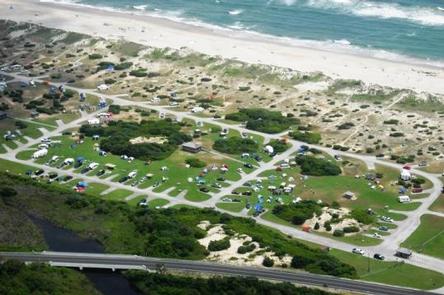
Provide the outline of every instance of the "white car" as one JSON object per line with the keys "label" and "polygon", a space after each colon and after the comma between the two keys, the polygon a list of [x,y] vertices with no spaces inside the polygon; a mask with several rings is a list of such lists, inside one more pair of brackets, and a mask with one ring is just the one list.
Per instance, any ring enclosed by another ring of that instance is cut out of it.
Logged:
{"label": "white car", "polygon": [[362,255],[366,254],[365,253],[362,249],[358,248],[353,248],[352,251],[352,253]]}

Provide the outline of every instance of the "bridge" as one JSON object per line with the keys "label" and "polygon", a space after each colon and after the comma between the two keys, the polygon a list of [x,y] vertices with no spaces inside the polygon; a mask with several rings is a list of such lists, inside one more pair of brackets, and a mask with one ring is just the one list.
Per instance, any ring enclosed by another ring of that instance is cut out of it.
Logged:
{"label": "bridge", "polygon": [[13,259],[29,263],[46,263],[53,266],[76,268],[82,269],[89,268],[120,270],[136,269],[148,271],[155,271],[160,267],[164,267],[168,270],[183,271],[228,276],[256,277],[261,279],[299,284],[312,286],[325,287],[336,289],[362,293],[389,295],[417,295],[422,294],[429,295],[434,293],[417,290],[380,284],[335,277],[288,270],[254,267],[238,266],[216,263],[197,261],[145,257],[133,255],[100,254],[84,253],[58,252],[45,252],[0,252],[0,261],[4,261],[9,259]]}

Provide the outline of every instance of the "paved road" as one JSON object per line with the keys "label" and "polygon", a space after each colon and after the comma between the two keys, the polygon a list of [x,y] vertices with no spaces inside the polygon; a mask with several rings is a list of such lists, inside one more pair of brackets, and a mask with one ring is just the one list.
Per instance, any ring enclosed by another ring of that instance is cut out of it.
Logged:
{"label": "paved road", "polygon": [[166,259],[125,255],[97,254],[53,252],[27,253],[0,252],[0,259],[15,259],[27,262],[39,262],[56,263],[60,265],[80,266],[87,267],[88,264],[95,265],[110,265],[115,266],[117,270],[119,267],[126,268],[133,266],[145,267],[152,270],[156,270],[156,265],[163,264],[167,269],[194,272],[214,274],[225,276],[232,276],[255,277],[263,279],[315,286],[327,287],[341,290],[384,295],[400,295],[433,294],[433,293],[410,289],[390,286],[354,280],[343,279],[335,277],[292,271],[287,271],[275,269],[234,266],[208,262]]}
{"label": "paved road", "polygon": [[[398,227],[391,231],[391,235],[385,237],[381,245],[369,247],[361,247],[371,255],[375,253],[383,254],[390,260],[395,260],[393,255],[400,244],[410,236],[420,224],[420,217],[429,212],[428,208],[440,195],[443,184],[437,175],[414,169],[412,172],[430,180],[433,184],[429,197],[422,199],[420,207],[411,213],[406,213],[410,216],[404,221],[398,223]],[[277,163],[289,157],[296,152],[299,146],[307,143],[291,140],[292,148],[277,156],[271,161],[267,163],[261,163],[260,167],[251,173],[243,176],[241,180],[234,182],[214,195],[209,200],[198,203],[172,197],[165,193],[154,193],[148,189],[143,190],[109,181],[77,174],[71,171],[66,173],[73,176],[91,181],[103,183],[115,188],[124,188],[137,193],[149,193],[157,197],[165,198],[173,202],[186,203],[199,207],[214,207],[219,199],[247,181],[254,180],[263,172],[274,168]],[[280,138],[286,133],[276,134],[267,134],[247,129],[239,125],[228,124],[211,118],[199,117],[193,114],[174,110],[166,106],[152,105],[146,102],[136,102],[125,99],[120,95],[107,95],[91,89],[84,89],[65,85],[65,88],[111,100],[114,104],[127,105],[151,109],[175,116],[179,120],[186,118],[211,124],[216,124],[223,128],[234,129],[241,133],[255,134],[263,137],[267,141]],[[284,233],[322,245],[346,251],[350,251],[353,246],[342,242],[313,234],[309,234],[292,227],[276,224],[257,217],[258,222],[278,229]],[[362,161],[371,169],[377,164],[401,170],[402,165],[378,159],[373,156],[337,151],[326,147],[314,145],[308,145],[329,154],[352,158]],[[444,273],[444,261],[439,259],[414,253],[412,259],[405,262]],[[35,139],[25,144],[20,144],[17,149],[11,150],[0,157],[25,164],[43,168],[49,171],[62,172],[66,171],[58,171],[54,168],[36,164],[32,161],[24,161],[15,159],[18,152],[28,149],[34,144],[39,142],[39,139]],[[96,113],[83,114],[81,118],[64,125],[57,127],[54,131],[46,132],[44,136],[55,136],[60,134],[63,130],[77,126],[88,119],[94,117]],[[29,81],[31,78],[4,72],[18,81]],[[217,209],[237,216],[246,216],[245,210],[240,213],[234,213]],[[34,77],[34,82],[43,82]],[[57,87],[61,83],[52,83]]]}

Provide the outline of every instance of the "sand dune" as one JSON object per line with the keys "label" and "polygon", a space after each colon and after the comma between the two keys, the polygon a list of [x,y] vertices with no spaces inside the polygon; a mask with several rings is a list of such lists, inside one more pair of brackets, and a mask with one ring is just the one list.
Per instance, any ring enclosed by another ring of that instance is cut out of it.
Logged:
{"label": "sand dune", "polygon": [[[415,63],[404,63],[303,47],[298,47],[276,39],[263,37],[242,32],[204,28],[175,22],[161,18],[117,12],[107,11],[85,7],[23,0],[0,0],[0,18],[34,23],[55,28],[109,38],[124,38],[131,41],[157,47],[169,47],[177,49],[185,47],[210,55],[217,55],[229,58],[236,58],[245,62],[267,64],[290,68],[304,72],[320,71],[334,78],[358,79],[371,84],[444,94],[444,69]],[[15,9],[9,9],[11,4]]]}

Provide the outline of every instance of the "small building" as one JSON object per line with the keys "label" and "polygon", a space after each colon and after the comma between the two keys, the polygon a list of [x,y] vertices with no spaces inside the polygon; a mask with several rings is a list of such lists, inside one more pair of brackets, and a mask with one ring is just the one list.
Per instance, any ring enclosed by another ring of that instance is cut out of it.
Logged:
{"label": "small building", "polygon": [[413,253],[409,250],[405,248],[399,248],[396,252],[395,256],[402,258],[408,259],[412,254]]}
{"label": "small building", "polygon": [[6,119],[7,117],[7,113],[3,111],[0,111],[0,120]]}
{"label": "small building", "polygon": [[398,197],[398,201],[401,203],[409,203],[411,200],[409,196],[405,195],[402,195]]}
{"label": "small building", "polygon": [[355,193],[351,192],[352,191],[348,191],[344,193],[343,196],[345,198],[349,200],[357,199],[356,198]]}
{"label": "small building", "polygon": [[182,150],[192,153],[197,153],[201,151],[202,150],[202,146],[193,142],[188,142],[183,144],[182,145]]}

